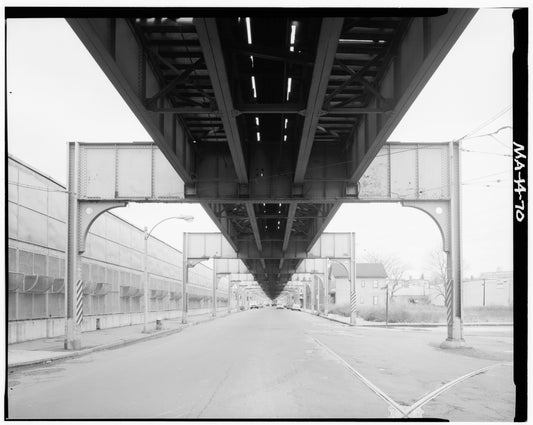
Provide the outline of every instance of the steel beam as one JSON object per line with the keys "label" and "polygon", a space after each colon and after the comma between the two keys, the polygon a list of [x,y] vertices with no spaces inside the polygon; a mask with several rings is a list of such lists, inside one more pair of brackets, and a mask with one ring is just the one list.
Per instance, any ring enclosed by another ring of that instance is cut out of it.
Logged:
{"label": "steel beam", "polygon": [[168,94],[173,90],[181,83],[188,79],[191,73],[196,70],[199,66],[203,64],[203,59],[198,59],[193,63],[184,71],[172,80],[170,83],[149,99],[147,101],[147,105],[152,105],[160,98]]}
{"label": "steel beam", "polygon": [[211,206],[209,202],[201,202],[202,206],[208,215],[213,221],[227,240],[233,249],[237,250],[237,247],[233,239],[230,234],[228,227],[216,216],[215,212]]}
{"label": "steel beam", "polygon": [[255,214],[254,207],[253,205],[248,203],[247,205],[246,203],[246,210],[249,218],[257,248],[260,251],[262,251],[262,247],[261,238],[257,222],[257,218]]}
{"label": "steel beam", "polygon": [[208,114],[221,115],[221,112],[212,108],[206,107],[201,107],[188,106],[184,107],[151,107],[148,109],[152,112],[159,113],[175,114],[180,115],[203,114]]}
{"label": "steel beam", "polygon": [[[186,136],[186,130],[175,117],[165,117],[163,127],[159,118],[145,107],[145,96],[152,94],[147,91],[147,85],[159,88],[158,78],[147,64],[143,54],[143,47],[126,19],[103,18],[99,19],[87,19],[67,18],[68,23],[127,104],[184,182],[189,184],[192,180],[190,164],[195,164],[193,147]],[[177,155],[175,147],[178,143],[183,145],[182,152],[188,151],[193,160],[188,161],[186,155]]]}
{"label": "steel beam", "polygon": [[335,60],[335,64],[339,65],[343,69],[351,76],[346,80],[331,93],[328,95],[324,101],[324,104],[329,104],[332,99],[338,94],[342,92],[344,88],[348,86],[359,78],[361,78],[366,71],[377,63],[381,59],[381,55],[377,54],[375,57],[359,70],[356,72],[354,71],[339,60]]}
{"label": "steel beam", "polygon": [[247,56],[252,56],[260,58],[299,64],[306,66],[313,66],[312,58],[300,53],[294,52],[288,52],[284,50],[271,48],[264,46],[241,45],[232,48],[232,50],[239,54]]}
{"label": "steel beam", "polygon": [[227,139],[237,176],[240,183],[248,183],[247,169],[238,127],[235,117],[232,96],[228,80],[222,48],[219,37],[216,21],[214,18],[195,18],[194,21],[208,71],[217,102],[218,108],[222,113],[222,120]]}
{"label": "steel beam", "polygon": [[301,114],[301,115],[305,114],[306,109],[304,104],[292,103],[276,104],[278,103],[259,103],[257,104],[239,104],[235,106],[235,110],[236,114]]}
{"label": "steel beam", "polygon": [[[357,162],[350,175],[351,181],[358,181],[395,128],[407,112],[410,107],[464,30],[478,9],[448,9],[447,15],[428,18],[414,18],[403,40],[399,45],[397,53],[392,64],[382,79],[380,92],[386,98],[383,86],[393,86],[394,96],[396,103],[393,111],[387,119],[376,125],[375,135],[368,148],[364,148],[364,153]],[[358,148],[353,140],[352,149]]]}
{"label": "steel beam", "polygon": [[[282,247],[282,251],[286,250],[289,242],[290,236],[292,229],[296,211],[298,203],[293,203],[289,205],[289,210],[288,212],[286,225],[284,238]],[[282,263],[280,263],[280,268],[282,267]]]}
{"label": "steel beam", "polygon": [[361,108],[357,107],[337,108],[336,109],[334,104],[331,109],[325,110],[320,113],[321,116],[326,115],[346,115],[369,114],[381,114],[386,113],[392,111],[392,108],[377,108],[369,107],[365,108],[361,107]]}
{"label": "steel beam", "polygon": [[317,124],[324,100],[333,63],[343,22],[343,18],[324,18],[322,22],[313,72],[308,96],[307,107],[304,123],[302,130],[294,178],[294,183],[302,183],[304,179],[312,147]]}

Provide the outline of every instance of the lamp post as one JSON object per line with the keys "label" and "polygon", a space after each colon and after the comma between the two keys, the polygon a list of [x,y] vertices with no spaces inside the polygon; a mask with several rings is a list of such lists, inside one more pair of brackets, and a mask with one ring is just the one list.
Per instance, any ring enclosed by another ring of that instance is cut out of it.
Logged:
{"label": "lamp post", "polygon": [[144,321],[143,332],[146,333],[148,332],[148,327],[147,323],[148,319],[148,272],[147,268],[148,248],[148,239],[154,229],[160,224],[166,221],[173,219],[184,220],[188,222],[195,220],[193,216],[186,215],[184,216],[175,216],[166,218],[160,221],[153,226],[149,232],[147,227],[144,228],[144,256],[143,267],[144,289]]}

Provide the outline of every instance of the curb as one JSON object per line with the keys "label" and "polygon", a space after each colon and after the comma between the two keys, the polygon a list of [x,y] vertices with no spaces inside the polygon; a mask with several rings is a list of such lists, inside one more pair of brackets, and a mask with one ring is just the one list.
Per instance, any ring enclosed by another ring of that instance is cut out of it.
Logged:
{"label": "curb", "polygon": [[7,369],[15,369],[23,367],[50,363],[56,361],[57,361],[80,357],[95,352],[128,346],[138,342],[142,342],[171,335],[180,332],[189,327],[198,325],[205,322],[209,322],[219,318],[227,317],[234,313],[238,313],[242,311],[237,311],[223,316],[210,317],[205,320],[184,324],[175,329],[164,330],[136,338],[125,340],[123,340],[76,351],[69,352],[41,359],[25,361],[9,365],[7,365]]}
{"label": "curb", "polygon": [[352,326],[357,326],[340,320],[338,319],[322,315],[323,314],[318,314],[308,310],[303,310],[302,308],[302,312],[304,312],[313,316],[318,317],[332,321],[343,324],[343,325]]}
{"label": "curb", "polygon": [[[426,327],[430,328],[437,327],[445,327],[448,325],[445,323],[389,323],[388,326],[384,323],[368,324],[361,325],[348,323],[332,317],[325,316],[322,314],[317,314],[312,312],[308,310],[301,310],[311,315],[325,319],[339,323],[349,326],[385,328],[389,327]],[[514,326],[513,322],[482,322],[478,323],[463,323],[463,326],[468,327],[491,327],[510,326]]]}
{"label": "curb", "polygon": [[[388,327],[426,327],[430,328],[437,327],[445,327],[448,325],[444,323],[389,323]],[[483,322],[479,323],[463,323],[463,327],[490,327],[509,326],[513,326],[513,323],[505,322]],[[378,324],[372,324],[358,325],[364,327],[381,327],[385,328],[387,325],[383,323]]]}
{"label": "curb", "polygon": [[156,333],[127,340],[121,340],[117,342],[106,344],[67,353],[62,353],[58,355],[40,359],[21,362],[13,364],[7,366],[8,369],[15,369],[20,367],[50,363],[56,361],[80,357],[91,353],[130,345],[137,342],[141,342],[181,332],[184,329],[189,326],[188,324],[180,328],[165,331],[161,331]]}
{"label": "curb", "polygon": [[[356,325],[346,322],[342,321],[338,319],[322,315],[318,314],[317,317],[319,317],[332,321],[353,327],[358,325],[354,324]],[[313,315],[315,315],[314,313]]]}

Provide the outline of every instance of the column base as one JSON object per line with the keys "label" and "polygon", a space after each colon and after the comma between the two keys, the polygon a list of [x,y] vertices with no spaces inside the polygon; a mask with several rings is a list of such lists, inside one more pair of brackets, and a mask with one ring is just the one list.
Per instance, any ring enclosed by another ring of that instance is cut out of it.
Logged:
{"label": "column base", "polygon": [[66,323],[65,329],[64,350],[79,350],[82,348],[81,339],[81,329],[80,325],[76,324],[73,318],[67,318]]}
{"label": "column base", "polygon": [[469,348],[472,348],[468,346],[467,345],[464,339],[457,339],[447,338],[442,344],[441,342],[440,348],[445,349]]}
{"label": "column base", "polygon": [[65,339],[64,342],[64,349],[67,350],[76,351],[82,349],[81,338],[78,339]]}

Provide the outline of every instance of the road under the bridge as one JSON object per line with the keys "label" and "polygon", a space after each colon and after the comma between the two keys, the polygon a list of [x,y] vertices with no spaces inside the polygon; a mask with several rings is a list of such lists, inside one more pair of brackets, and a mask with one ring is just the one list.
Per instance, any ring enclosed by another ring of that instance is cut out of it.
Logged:
{"label": "road under the bridge", "polygon": [[[514,415],[514,386],[512,380],[512,328],[471,328],[465,332],[477,348],[449,351],[438,348],[444,333],[444,328],[392,329],[350,327],[301,312],[266,308],[245,312],[190,328],[171,336],[32,369],[16,370],[8,375],[8,418],[124,418],[384,418],[390,415],[390,404],[383,399],[388,397],[401,406],[410,406],[426,394],[463,375],[487,366],[495,366],[485,373],[468,379],[422,407],[424,417],[434,417],[465,421],[511,421]],[[366,384],[353,374],[354,369],[368,380]],[[372,384],[382,390],[384,397],[371,390]]]}

